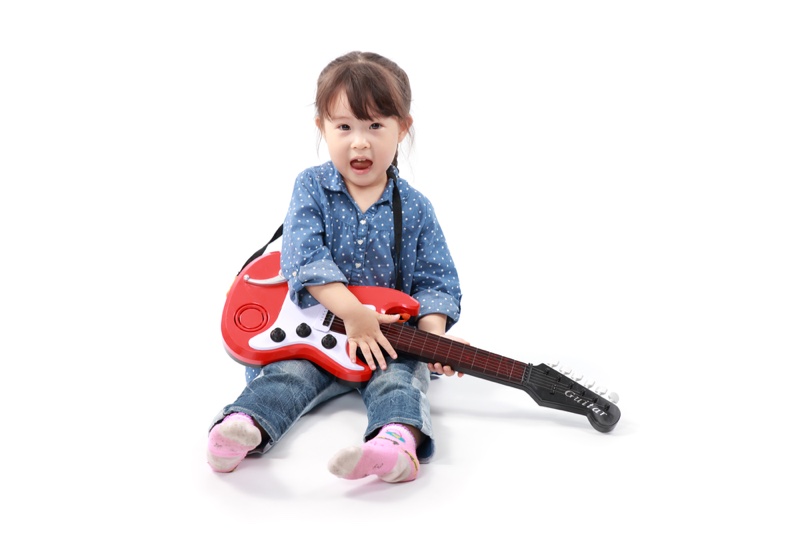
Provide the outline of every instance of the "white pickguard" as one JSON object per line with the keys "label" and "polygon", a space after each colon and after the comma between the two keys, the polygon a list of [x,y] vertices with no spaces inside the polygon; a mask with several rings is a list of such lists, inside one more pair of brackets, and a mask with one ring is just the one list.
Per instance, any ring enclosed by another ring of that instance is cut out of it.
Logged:
{"label": "white pickguard", "polygon": [[[346,335],[330,331],[330,323],[326,324],[325,320],[328,315],[328,310],[321,305],[317,305],[302,309],[293,303],[287,292],[280,314],[271,328],[251,338],[248,343],[252,349],[268,351],[292,345],[303,344],[313,346],[321,353],[328,357],[343,368],[359,371],[363,370],[365,366],[351,362],[347,353],[347,339]],[[298,326],[303,323],[309,324],[311,331],[310,335],[303,337],[299,336],[296,331]],[[281,341],[277,342],[272,339],[270,335],[275,328],[281,328],[285,333],[285,338]],[[333,348],[325,348],[322,344],[322,338],[327,335],[332,335],[337,341]]]}

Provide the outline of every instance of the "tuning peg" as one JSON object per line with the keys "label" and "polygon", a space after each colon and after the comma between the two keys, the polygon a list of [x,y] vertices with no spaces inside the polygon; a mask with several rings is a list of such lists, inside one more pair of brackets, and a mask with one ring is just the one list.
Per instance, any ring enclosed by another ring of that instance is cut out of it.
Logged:
{"label": "tuning peg", "polygon": [[570,378],[576,382],[580,382],[586,379],[582,385],[588,390],[590,390],[616,404],[619,400],[619,395],[615,392],[609,392],[607,388],[597,384],[595,380],[591,378],[586,377],[582,374],[576,371],[574,375],[572,375],[574,370],[566,366],[559,369],[561,362],[557,360],[551,363],[547,363],[547,365],[556,370],[565,376],[570,376]]}

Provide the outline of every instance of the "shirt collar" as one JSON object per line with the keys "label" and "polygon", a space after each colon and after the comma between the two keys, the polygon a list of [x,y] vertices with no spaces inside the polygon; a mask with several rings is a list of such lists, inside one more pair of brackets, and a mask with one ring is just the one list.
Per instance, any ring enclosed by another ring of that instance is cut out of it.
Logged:
{"label": "shirt collar", "polygon": [[[331,191],[342,192],[347,192],[343,178],[330,160],[323,165],[322,177],[320,182],[323,187]],[[387,202],[391,203],[392,197],[392,186],[399,186],[399,171],[393,164],[388,169],[390,174],[397,178],[392,185],[385,188],[378,202]],[[400,190],[402,194],[402,188]]]}

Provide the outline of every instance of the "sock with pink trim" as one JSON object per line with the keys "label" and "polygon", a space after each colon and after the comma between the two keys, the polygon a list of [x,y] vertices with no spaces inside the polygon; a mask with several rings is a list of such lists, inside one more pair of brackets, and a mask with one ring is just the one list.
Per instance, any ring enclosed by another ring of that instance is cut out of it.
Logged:
{"label": "sock with pink trim", "polygon": [[417,478],[419,467],[419,462],[416,455],[416,443],[410,431],[402,425],[396,424],[388,424],[382,428],[374,438],[359,446],[353,446],[341,450],[330,459],[328,466],[330,472],[339,477],[346,479],[358,479],[374,474],[384,481],[393,483],[411,481]]}
{"label": "sock with pink trim", "polygon": [[215,472],[232,472],[249,452],[261,443],[262,436],[260,431],[250,416],[242,413],[235,412],[228,415],[210,430],[208,443],[207,456],[208,463]]}

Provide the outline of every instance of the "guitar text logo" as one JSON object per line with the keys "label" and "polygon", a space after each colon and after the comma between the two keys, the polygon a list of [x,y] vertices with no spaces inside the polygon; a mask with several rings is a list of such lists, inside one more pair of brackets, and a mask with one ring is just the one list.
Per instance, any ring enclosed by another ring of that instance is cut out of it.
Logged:
{"label": "guitar text logo", "polygon": [[572,400],[582,406],[592,411],[596,414],[600,416],[607,416],[607,413],[600,408],[592,402],[583,398],[574,391],[569,389],[565,391],[565,395]]}

